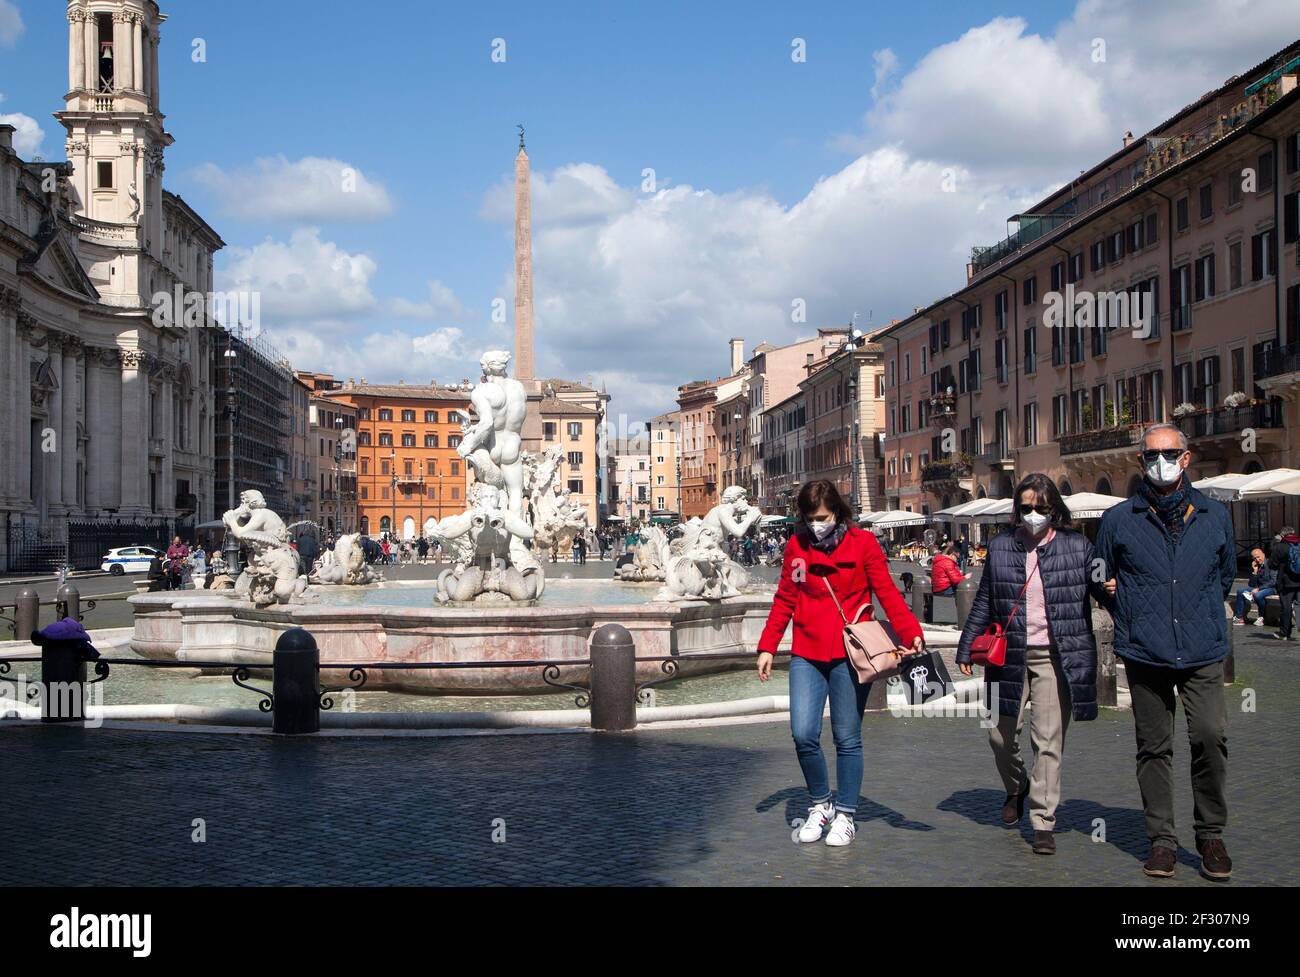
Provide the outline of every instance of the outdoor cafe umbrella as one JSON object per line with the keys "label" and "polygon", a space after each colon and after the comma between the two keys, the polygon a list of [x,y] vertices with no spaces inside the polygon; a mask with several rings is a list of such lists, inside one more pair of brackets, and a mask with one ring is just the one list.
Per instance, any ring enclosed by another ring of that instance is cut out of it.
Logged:
{"label": "outdoor cafe umbrella", "polygon": [[1099,519],[1109,509],[1127,500],[1121,497],[1091,492],[1082,492],[1066,496],[1064,500],[1074,520],[1084,520]]}
{"label": "outdoor cafe umbrella", "polygon": [[1223,502],[1234,502],[1300,495],[1300,470],[1288,468],[1279,468],[1251,474],[1232,474],[1212,477],[1192,483],[1196,488],[1208,496]]}
{"label": "outdoor cafe umbrella", "polygon": [[886,514],[887,510],[881,510],[879,511],[865,511],[859,515],[858,520],[861,523],[871,523],[877,518]]}
{"label": "outdoor cafe umbrella", "polygon": [[994,524],[1008,521],[1012,513],[1014,505],[1011,499],[986,500],[990,505],[977,512],[971,514],[970,521],[981,524]]}
{"label": "outdoor cafe umbrella", "polygon": [[782,515],[769,514],[761,517],[759,523],[760,527],[766,527],[774,525],[788,525],[793,523],[794,521],[791,517]]}
{"label": "outdoor cafe umbrella", "polygon": [[975,517],[996,508],[1003,500],[984,498],[970,501],[938,512],[934,517],[935,521],[962,523],[977,521]]}
{"label": "outdoor cafe umbrella", "polygon": [[890,529],[907,527],[922,526],[930,521],[930,517],[920,513],[909,512],[902,510],[893,510],[879,515],[871,521],[875,529]]}

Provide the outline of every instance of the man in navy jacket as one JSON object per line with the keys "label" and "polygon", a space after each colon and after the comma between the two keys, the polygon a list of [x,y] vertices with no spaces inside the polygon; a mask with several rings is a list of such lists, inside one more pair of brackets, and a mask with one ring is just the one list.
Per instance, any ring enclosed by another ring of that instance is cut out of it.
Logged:
{"label": "man in navy jacket", "polygon": [[1229,653],[1225,600],[1231,591],[1236,571],[1235,543],[1231,519],[1226,507],[1193,489],[1185,471],[1191,459],[1184,434],[1172,424],[1154,424],[1143,433],[1141,460],[1145,478],[1131,499],[1108,510],[1101,522],[1096,547],[1115,625],[1115,652],[1124,662],[1130,686],[1137,745],[1137,774],[1152,851],[1143,871],[1154,878],[1174,875],[1178,842],[1174,821],[1172,749],[1176,698],[1182,700],[1189,731],[1197,849],[1202,857],[1201,874],[1215,880],[1229,879],[1232,865],[1221,837],[1227,820],[1225,789],[1227,759],[1223,661]]}

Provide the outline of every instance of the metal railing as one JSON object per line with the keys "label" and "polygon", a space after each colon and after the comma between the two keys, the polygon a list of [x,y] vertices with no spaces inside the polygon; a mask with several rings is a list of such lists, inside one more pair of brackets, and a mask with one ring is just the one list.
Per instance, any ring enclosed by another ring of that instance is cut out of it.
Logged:
{"label": "metal railing", "polygon": [[1220,407],[1175,418],[1174,422],[1189,439],[1220,436],[1238,437],[1247,428],[1277,429],[1284,426],[1284,412],[1281,400],[1270,401],[1234,407]]}
{"label": "metal railing", "polygon": [[1285,374],[1300,372],[1300,341],[1282,346],[1277,346],[1271,343],[1256,344],[1253,350],[1254,372],[1257,380]]}
{"label": "metal railing", "polygon": [[1097,451],[1127,448],[1137,445],[1143,425],[1136,424],[1117,427],[1102,428],[1092,431],[1062,435],[1057,439],[1061,456]]}

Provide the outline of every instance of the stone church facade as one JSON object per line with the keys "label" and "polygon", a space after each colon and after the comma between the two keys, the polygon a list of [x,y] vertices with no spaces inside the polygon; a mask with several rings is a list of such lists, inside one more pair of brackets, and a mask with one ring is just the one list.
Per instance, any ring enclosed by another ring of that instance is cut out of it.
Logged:
{"label": "stone church facade", "polygon": [[164,16],[152,0],[71,0],[67,7],[69,89],[57,118],[66,130],[66,162],[23,161],[13,152],[13,127],[0,125],[0,521],[0,571],[46,570],[64,558],[76,566],[97,565],[102,547],[157,541],[217,516],[213,487],[214,428],[213,358],[223,344],[208,304],[188,322],[157,297],[212,293],[212,257],[224,242],[181,198],[163,189],[164,155],[171,142],[159,104],[158,47]]}

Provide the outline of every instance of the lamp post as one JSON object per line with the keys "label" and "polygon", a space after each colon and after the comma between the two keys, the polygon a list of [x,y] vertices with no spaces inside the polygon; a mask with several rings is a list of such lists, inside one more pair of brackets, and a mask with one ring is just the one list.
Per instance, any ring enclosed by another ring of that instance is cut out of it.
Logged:
{"label": "lamp post", "polygon": [[425,491],[425,487],[424,460],[420,462],[421,468],[421,472],[419,476],[419,491],[420,495],[419,512],[419,521],[417,525],[417,537],[423,536],[423,502]]}
{"label": "lamp post", "polygon": [[[236,425],[238,414],[237,392],[234,373],[237,363],[237,358],[233,334],[227,331],[227,348],[222,355],[226,362],[227,378],[226,401],[225,409],[228,423],[228,467],[227,494],[228,510],[235,509],[235,477]],[[232,577],[238,577],[241,572],[239,541],[228,528],[224,535],[222,550],[227,569],[227,574]]]}
{"label": "lamp post", "polygon": [[389,533],[392,538],[396,540],[396,502],[397,486],[398,482],[396,470],[396,453],[394,448],[391,454],[391,488],[390,492],[391,510],[391,515]]}
{"label": "lamp post", "polygon": [[[851,371],[848,381],[848,396],[850,408],[852,412],[851,435],[850,507],[855,523],[858,515],[857,453],[859,430],[859,412],[857,408],[857,380]],[[854,368],[853,359],[849,358],[850,371]]]}

